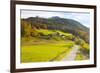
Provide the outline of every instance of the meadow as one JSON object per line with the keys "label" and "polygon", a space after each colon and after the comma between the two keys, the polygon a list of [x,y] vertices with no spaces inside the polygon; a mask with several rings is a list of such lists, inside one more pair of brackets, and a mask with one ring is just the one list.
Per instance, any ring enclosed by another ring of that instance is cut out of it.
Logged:
{"label": "meadow", "polygon": [[[22,38],[22,42],[21,46],[22,44],[21,49],[21,62],[42,62],[55,61],[59,61],[70,52],[72,47],[73,47],[74,43],[73,41],[69,40],[63,41],[65,40],[55,40],[54,38],[47,40],[48,39],[43,39],[36,37],[32,37],[28,38],[24,37]],[[41,32],[46,35],[54,33],[53,31],[49,30],[38,30],[36,31]],[[66,37],[67,36],[71,34],[66,33]],[[60,33],[62,33],[61,31]],[[63,34],[65,34],[64,32]]]}
{"label": "meadow", "polygon": [[[73,42],[67,42],[69,43],[63,42],[58,43],[60,42],[56,43],[58,42],[55,43],[51,43],[45,42],[45,44],[36,44],[38,45],[35,44],[27,46],[22,46],[21,49],[22,53],[21,51],[22,56],[22,60],[20,61],[25,62],[44,62],[53,61],[54,58],[54,61],[58,61],[62,59],[66,54],[67,56],[67,53],[72,49],[70,48],[73,44]],[[60,56],[61,54],[62,56],[63,57]]]}

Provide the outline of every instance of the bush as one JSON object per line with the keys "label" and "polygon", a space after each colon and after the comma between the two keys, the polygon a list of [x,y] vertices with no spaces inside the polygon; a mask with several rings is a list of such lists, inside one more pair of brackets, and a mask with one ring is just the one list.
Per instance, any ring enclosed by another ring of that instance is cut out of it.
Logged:
{"label": "bush", "polygon": [[75,59],[76,60],[83,60],[83,56],[79,53],[79,55],[78,53]]}
{"label": "bush", "polygon": [[36,30],[32,30],[31,32],[31,36],[34,37],[38,37],[39,35],[37,31]]}
{"label": "bush", "polygon": [[89,56],[90,48],[89,50],[89,45],[85,43],[81,45],[80,44],[80,49],[84,54],[88,54]]}
{"label": "bush", "polygon": [[78,37],[76,37],[74,41],[75,41],[75,44],[80,45],[80,41]]}

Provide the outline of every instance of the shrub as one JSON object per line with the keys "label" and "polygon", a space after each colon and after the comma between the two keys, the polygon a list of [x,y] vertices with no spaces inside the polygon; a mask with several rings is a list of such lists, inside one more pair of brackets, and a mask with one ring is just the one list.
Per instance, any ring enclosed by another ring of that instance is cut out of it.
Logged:
{"label": "shrub", "polygon": [[89,56],[90,48],[89,50],[89,45],[85,43],[82,43],[84,44],[80,45],[80,51],[84,53],[84,54],[88,54]]}
{"label": "shrub", "polygon": [[38,37],[39,35],[37,31],[36,30],[32,30],[31,32],[31,36],[34,37]]}

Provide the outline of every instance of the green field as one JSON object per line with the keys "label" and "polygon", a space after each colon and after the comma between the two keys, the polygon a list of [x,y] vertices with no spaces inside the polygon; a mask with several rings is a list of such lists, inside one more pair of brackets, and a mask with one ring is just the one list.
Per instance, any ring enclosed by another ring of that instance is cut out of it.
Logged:
{"label": "green field", "polygon": [[71,49],[70,47],[73,45],[73,42],[67,42],[69,43],[64,42],[56,43],[58,42],[51,44],[53,43],[49,44],[51,43],[48,44],[48,42],[44,44],[33,45],[23,46],[21,48],[21,62],[43,62],[50,61],[54,59],[56,61],[58,61],[62,59]]}
{"label": "green field", "polygon": [[[45,39],[42,37],[43,38],[37,37],[22,37],[21,40],[22,38],[21,43],[21,61],[22,63],[27,62],[44,62],[53,61],[57,61],[61,60],[64,56],[66,56],[73,46],[74,44],[74,42],[70,40],[62,40],[62,38],[58,36],[54,36],[51,38],[50,36],[50,39]],[[57,32],[59,32],[59,33],[64,35],[68,37],[70,37],[73,35],[66,33],[64,33],[60,31],[47,30],[39,29],[41,30],[36,30],[37,33],[41,33],[47,37],[46,35],[53,34]]]}

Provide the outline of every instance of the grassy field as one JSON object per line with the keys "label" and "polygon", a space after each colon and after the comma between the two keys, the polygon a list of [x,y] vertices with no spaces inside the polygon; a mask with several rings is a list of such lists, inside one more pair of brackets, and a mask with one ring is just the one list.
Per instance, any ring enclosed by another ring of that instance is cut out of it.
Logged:
{"label": "grassy field", "polygon": [[72,34],[61,32],[63,31],[55,30],[48,30],[44,29],[46,30],[42,29],[38,29],[40,30],[36,30],[36,32],[41,33],[43,33],[45,35],[52,34],[57,32],[66,36],[72,36]]}
{"label": "grassy field", "polygon": [[[39,42],[39,39],[37,42],[32,42],[32,40],[29,44],[25,45],[25,44],[21,46],[21,61],[22,63],[27,62],[43,62],[54,61],[52,60],[57,61],[58,61],[62,59],[71,49],[71,45],[72,47],[74,43],[71,41],[67,42],[63,41],[57,42],[59,41],[55,41],[49,40],[47,43],[45,39],[43,42],[43,40]],[[36,39],[34,40],[36,41]],[[32,43],[34,44],[31,44]],[[30,44],[32,45],[29,45]]]}

